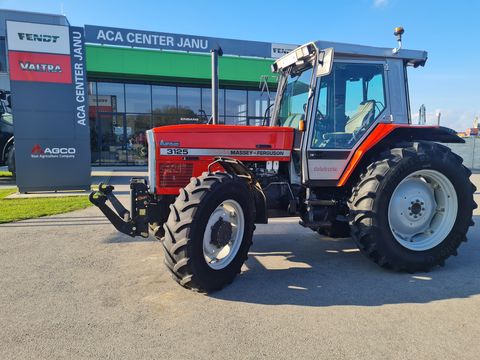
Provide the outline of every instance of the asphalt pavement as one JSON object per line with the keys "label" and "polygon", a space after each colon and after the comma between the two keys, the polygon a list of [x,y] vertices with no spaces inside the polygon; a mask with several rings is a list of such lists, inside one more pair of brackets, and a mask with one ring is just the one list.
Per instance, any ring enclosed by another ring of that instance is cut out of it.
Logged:
{"label": "asphalt pavement", "polygon": [[[469,233],[469,242],[461,246],[458,256],[448,260],[445,267],[413,275],[383,270],[362,256],[350,239],[335,240],[323,237],[299,226],[294,218],[271,220],[271,225],[258,225],[248,262],[234,283],[222,291],[206,296],[183,289],[172,280],[165,268],[160,244],[152,239],[134,239],[116,232],[95,207],[75,212],[0,226],[0,359],[262,359],[479,359],[480,350],[480,225],[476,225]],[[473,175],[480,190],[480,175]],[[128,189],[119,187],[125,196]],[[474,219],[480,223],[478,211]]]}

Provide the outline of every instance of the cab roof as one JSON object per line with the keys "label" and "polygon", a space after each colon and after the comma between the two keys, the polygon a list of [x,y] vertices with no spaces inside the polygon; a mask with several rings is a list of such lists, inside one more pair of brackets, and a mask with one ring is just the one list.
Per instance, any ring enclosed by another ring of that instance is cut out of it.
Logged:
{"label": "cab roof", "polygon": [[314,43],[318,49],[334,48],[335,56],[356,57],[387,58],[398,59],[402,59],[407,63],[415,67],[420,66],[424,66],[428,56],[427,51],[402,49],[397,54],[393,54],[392,48],[385,48],[362,45],[325,41],[319,40]]}

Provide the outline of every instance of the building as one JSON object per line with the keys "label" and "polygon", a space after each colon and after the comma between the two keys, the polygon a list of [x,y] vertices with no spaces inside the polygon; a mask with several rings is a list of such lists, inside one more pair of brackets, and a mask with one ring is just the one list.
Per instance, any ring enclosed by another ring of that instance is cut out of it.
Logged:
{"label": "building", "polygon": [[[210,88],[211,74],[210,50],[219,45],[223,48],[224,55],[219,61],[219,105],[220,123],[260,125],[275,95],[276,78],[271,75],[270,66],[272,61],[295,47],[291,45],[207,37],[196,35],[186,35],[85,25],[87,75],[89,84],[89,107],[92,165],[142,165],[147,164],[145,130],[158,126],[173,124],[195,123],[206,121],[211,115],[211,92]],[[11,20],[62,25],[69,25],[65,16],[5,10],[0,10],[0,88],[9,89],[5,34],[5,20]],[[259,86],[263,78],[270,91],[261,91]],[[14,103],[15,94],[11,94]]]}

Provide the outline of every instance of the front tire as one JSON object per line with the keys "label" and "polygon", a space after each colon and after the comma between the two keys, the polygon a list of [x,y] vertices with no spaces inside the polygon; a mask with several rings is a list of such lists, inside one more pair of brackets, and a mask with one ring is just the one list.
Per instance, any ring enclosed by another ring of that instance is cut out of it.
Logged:
{"label": "front tire", "polygon": [[401,147],[384,152],[366,170],[353,190],[349,203],[350,210],[349,217],[353,237],[362,252],[373,261],[383,267],[409,272],[426,271],[437,265],[443,265],[447,258],[457,254],[457,249],[466,238],[468,228],[473,225],[472,216],[473,210],[477,207],[472,196],[476,189],[469,179],[471,172],[462,165],[462,158],[452,152],[448,147],[434,143],[421,142],[405,144]]}
{"label": "front tire", "polygon": [[210,292],[218,290],[232,282],[246,260],[252,241],[254,228],[255,210],[253,192],[248,183],[244,179],[221,172],[215,173],[205,173],[197,178],[192,178],[191,182],[185,188],[180,190],[180,194],[170,208],[170,214],[164,226],[165,235],[161,242],[164,248],[165,262],[173,277],[181,286],[201,292]]}

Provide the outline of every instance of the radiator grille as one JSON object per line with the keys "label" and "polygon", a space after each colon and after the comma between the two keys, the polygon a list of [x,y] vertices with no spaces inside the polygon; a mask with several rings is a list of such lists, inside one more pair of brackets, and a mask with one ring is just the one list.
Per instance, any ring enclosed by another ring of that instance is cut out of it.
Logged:
{"label": "radiator grille", "polygon": [[193,163],[160,163],[159,167],[160,187],[176,187],[180,188],[185,187],[189,183],[193,173]]}

